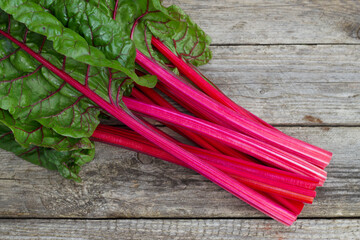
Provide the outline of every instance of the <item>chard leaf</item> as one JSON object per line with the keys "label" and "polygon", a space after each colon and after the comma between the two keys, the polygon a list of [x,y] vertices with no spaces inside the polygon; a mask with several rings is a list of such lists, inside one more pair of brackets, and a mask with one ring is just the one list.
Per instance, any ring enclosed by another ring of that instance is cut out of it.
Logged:
{"label": "chard leaf", "polygon": [[[15,46],[7,39],[0,35],[0,108],[8,110],[13,117],[20,120],[29,122],[36,121],[48,128],[52,128],[56,133],[66,136],[77,138],[90,137],[98,124],[99,109],[89,100],[37,62],[29,55]],[[74,78],[83,84],[86,84],[89,88],[102,97],[110,102],[110,96],[115,99],[125,93],[128,93],[132,87],[132,82],[123,72],[103,67],[96,67],[79,62],[71,58],[67,58],[54,50],[52,42],[48,40],[41,35],[28,30],[24,24],[18,22],[0,10],[0,28],[11,33],[11,35],[24,42],[32,49],[37,52],[57,67],[62,69]]]}
{"label": "chard leaf", "polygon": [[57,151],[53,149],[49,148],[42,147],[29,145],[28,147],[24,147],[19,144],[15,139],[11,129],[1,123],[0,124],[0,147],[8,151],[15,153],[16,155],[29,162],[43,167],[50,170],[55,170],[59,172],[61,176],[65,178],[70,179],[77,181],[82,181],[78,175],[81,166],[90,161],[94,158],[94,154],[95,152],[94,148],[88,149],[82,149],[71,151]]}
{"label": "chard leaf", "polygon": [[[174,53],[196,66],[205,64],[211,59],[212,55],[209,47],[211,40],[209,36],[196,24],[178,7],[174,5],[167,8],[162,5],[160,0],[107,0],[103,1],[93,0],[88,1],[112,18],[115,11],[116,21],[119,26],[127,27],[127,34],[131,34],[131,29],[135,24],[133,39],[137,49],[161,62],[167,62],[162,56],[152,49],[151,44],[151,37],[153,36],[164,42]],[[118,7],[115,9],[116,1]]]}
{"label": "chard leaf", "polygon": [[[149,84],[149,81],[140,80],[134,71],[135,48],[129,37],[123,34],[123,30],[113,21],[92,5],[83,0],[69,1],[46,1],[16,0],[14,1],[0,0],[0,8],[13,16],[15,20],[25,24],[30,31],[46,36],[48,40],[52,41],[53,47],[58,53],[71,58],[79,62],[96,67],[107,67],[124,73],[129,77],[136,82]],[[51,7],[60,19],[50,13],[50,10],[46,7]],[[151,81],[151,86],[147,85],[147,87],[151,87],[155,84]],[[68,28],[63,25],[63,23],[67,24]]]}
{"label": "chard leaf", "polygon": [[54,149],[58,151],[64,151],[82,149],[90,149],[94,148],[92,142],[87,138],[72,138],[60,135],[55,132],[51,129],[45,127],[39,123],[35,121],[22,122],[14,119],[7,111],[0,109],[0,123],[7,126],[12,132],[16,140],[21,146],[26,148],[32,145]]}
{"label": "chard leaf", "polygon": [[164,42],[165,45],[169,47],[169,49],[185,60],[196,66],[204,65],[210,61],[212,57],[212,54],[209,46],[211,42],[211,38],[195,23],[177,6],[174,5],[167,8],[167,12],[168,16],[171,16],[172,20],[165,21],[153,20],[153,19],[146,21],[145,25],[147,26],[154,36]]}
{"label": "chard leaf", "polygon": [[41,7],[46,9],[53,16],[62,23],[63,26],[74,31],[80,35],[86,40],[88,44],[98,49],[103,52],[107,59],[116,60],[122,64],[125,67],[129,69],[134,69],[136,52],[135,51],[135,46],[128,35],[124,35],[124,26],[119,26],[109,17],[92,4],[90,4],[84,0],[74,0],[70,1],[66,0],[42,0],[34,1],[31,2],[37,2]]}

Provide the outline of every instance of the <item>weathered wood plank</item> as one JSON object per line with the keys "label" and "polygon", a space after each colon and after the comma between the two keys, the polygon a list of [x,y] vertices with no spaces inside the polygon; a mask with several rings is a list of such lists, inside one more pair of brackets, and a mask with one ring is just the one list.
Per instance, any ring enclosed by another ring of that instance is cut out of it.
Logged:
{"label": "weathered wood plank", "polygon": [[248,46],[226,47],[213,47],[215,57],[209,65],[202,67],[203,72],[231,98],[236,102],[267,121],[274,124],[347,124],[351,125],[360,124],[360,88],[359,74],[360,64],[359,58],[360,46],[307,46],[298,45],[294,46]]}
{"label": "weathered wood plank", "polygon": [[317,43],[360,43],[359,37],[360,19],[360,4],[355,0],[343,0],[316,1],[302,0],[298,1],[284,0],[276,1],[254,0],[242,0],[244,1],[232,0],[221,1],[215,0],[171,0],[164,3],[173,3],[179,6],[212,37],[214,44],[248,44]]}
{"label": "weathered wood plank", "polygon": [[[93,162],[84,167],[82,174],[83,182],[79,184],[65,180],[53,173],[27,163],[4,151],[0,152],[1,165],[0,172],[0,217],[37,217],[54,218],[61,217],[94,218],[123,217],[127,218],[188,217],[196,218],[229,217],[265,217],[257,211],[192,171],[164,162],[131,152],[102,144],[97,144],[97,156]],[[328,170],[329,174],[328,180],[323,188],[318,189],[318,194],[314,204],[305,207],[301,217],[360,217],[360,156],[358,152],[360,145],[360,127],[347,128],[339,127],[332,128],[308,127],[287,127],[282,129],[288,134],[333,151],[335,156]]]}
{"label": "weathered wood plank", "polygon": [[233,219],[225,220],[221,219],[203,220],[168,220],[164,219],[154,220],[149,219],[129,220],[46,220],[42,219],[32,220],[6,220],[0,220],[0,232],[2,240],[13,239],[74,239],[78,240],[89,239],[128,239],[134,240],[139,239],[143,240],[162,239],[186,240],[207,239],[217,240],[254,239],[353,239],[359,239],[360,233],[360,219],[328,220],[323,219],[313,220],[298,220],[292,227],[285,227],[274,221],[255,219],[249,220]]}

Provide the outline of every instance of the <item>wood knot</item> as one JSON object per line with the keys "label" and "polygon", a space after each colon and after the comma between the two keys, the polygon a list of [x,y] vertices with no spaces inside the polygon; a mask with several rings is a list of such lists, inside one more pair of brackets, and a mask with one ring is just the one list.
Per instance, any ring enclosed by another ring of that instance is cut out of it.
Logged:
{"label": "wood knot", "polygon": [[309,115],[305,115],[303,119],[310,122],[315,123],[317,123],[322,124],[323,122],[320,118],[316,118],[316,117]]}

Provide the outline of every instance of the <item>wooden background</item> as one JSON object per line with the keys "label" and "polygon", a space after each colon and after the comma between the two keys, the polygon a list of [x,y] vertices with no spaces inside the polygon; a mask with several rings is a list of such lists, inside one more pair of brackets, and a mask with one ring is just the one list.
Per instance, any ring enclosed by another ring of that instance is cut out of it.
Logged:
{"label": "wooden background", "polygon": [[285,227],[260,213],[192,171],[132,152],[97,143],[97,158],[85,167],[82,173],[83,183],[79,184],[64,180],[56,174],[26,163],[9,153],[0,150],[0,239],[117,239],[326,239],[360,239],[360,36],[360,2],[347,0],[311,1],[221,0],[183,0],[179,1],[164,1],[180,5],[213,39],[212,49],[215,56],[210,64],[201,68],[232,99],[267,121],[277,126],[286,133],[332,151],[335,155],[328,169],[329,177],[324,187],[318,190],[318,195],[313,205],[306,206],[298,221],[291,227]]}

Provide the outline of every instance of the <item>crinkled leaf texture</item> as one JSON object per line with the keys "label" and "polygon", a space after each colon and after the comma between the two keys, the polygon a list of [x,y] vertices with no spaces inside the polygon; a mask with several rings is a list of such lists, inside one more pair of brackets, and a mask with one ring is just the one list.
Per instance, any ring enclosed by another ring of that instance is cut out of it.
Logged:
{"label": "crinkled leaf texture", "polygon": [[[7,39],[0,36],[0,108],[8,110],[15,119],[22,121],[36,121],[46,127],[51,128],[57,133],[66,136],[77,138],[90,137],[98,124],[99,108],[81,94],[36,61],[28,54],[14,45]],[[104,67],[98,67],[85,64],[59,54],[53,47],[53,43],[44,37],[27,29],[24,24],[20,23],[9,17],[4,12],[0,11],[0,28],[5,31],[10,31],[11,35],[24,42],[35,51],[39,53],[57,67],[61,68],[73,77],[73,78],[86,85],[95,92],[108,101],[110,95],[114,99],[130,92],[132,87],[132,82],[125,73]],[[111,91],[109,94],[109,84],[111,80]]]}
{"label": "crinkled leaf texture", "polygon": [[23,146],[16,141],[13,133],[9,127],[0,122],[0,147],[6,150],[14,153],[25,160],[34,164],[41,166],[50,170],[55,170],[59,172],[63,177],[77,181],[82,181],[78,175],[81,166],[86,163],[91,161],[94,158],[95,150],[93,146],[90,148],[83,148],[70,151],[58,151],[54,149],[45,147],[37,146],[33,145]]}
{"label": "crinkled leaf texture", "polygon": [[[151,44],[151,37],[153,36],[164,42],[174,53],[196,66],[205,64],[211,59],[212,55],[209,46],[211,42],[211,38],[178,7],[174,5],[167,8],[162,5],[160,0],[119,0],[116,12],[116,22],[120,25],[127,25],[130,33],[134,22],[135,24],[133,39],[137,48],[143,52],[154,57],[157,61],[166,62],[162,56],[152,49]],[[113,15],[116,0],[99,1],[95,0],[90,0],[91,3],[96,4],[105,12],[109,15]]]}
{"label": "crinkled leaf texture", "polygon": [[28,147],[34,145],[54,149],[58,151],[62,151],[82,149],[92,149],[93,145],[91,141],[87,138],[73,138],[60,135],[55,132],[51,129],[45,127],[39,123],[35,121],[30,121],[22,122],[14,119],[8,111],[0,109],[0,123],[8,127],[13,133],[14,137],[19,144],[24,147]]}
{"label": "crinkled leaf texture", "polygon": [[[108,58],[120,60],[123,64],[130,61],[122,61],[123,55],[118,52],[122,50],[123,54],[133,60],[135,56],[134,47],[123,43],[129,43],[133,25],[136,21],[134,32],[133,38],[136,48],[161,62],[168,62],[165,58],[151,47],[151,37],[154,36],[162,41],[174,52],[196,66],[204,64],[210,60],[212,56],[209,46],[211,42],[210,37],[197,25],[178,7],[174,5],[167,8],[163,6],[159,0],[91,0],[76,0],[72,1],[62,0],[31,0],[47,10],[66,27],[73,30],[81,35],[90,44],[101,50]],[[12,8],[20,4],[11,4]],[[142,81],[141,84],[146,84],[146,81]],[[115,16],[115,22],[111,21]],[[136,20],[141,16],[137,22]],[[115,8],[117,2],[117,8]]]}
{"label": "crinkled leaf texture", "polygon": [[12,1],[4,0],[0,0],[0,8],[13,16],[15,20],[25,24],[30,31],[46,36],[48,40],[52,41],[54,49],[59,53],[80,62],[96,67],[105,67],[113,69],[115,71],[120,71],[139,84],[148,84],[147,87],[153,87],[157,81],[148,81],[140,80],[134,71],[135,49],[134,45],[130,38],[123,34],[123,29],[112,20],[92,5],[83,0],[66,1],[56,0],[16,0]]}

